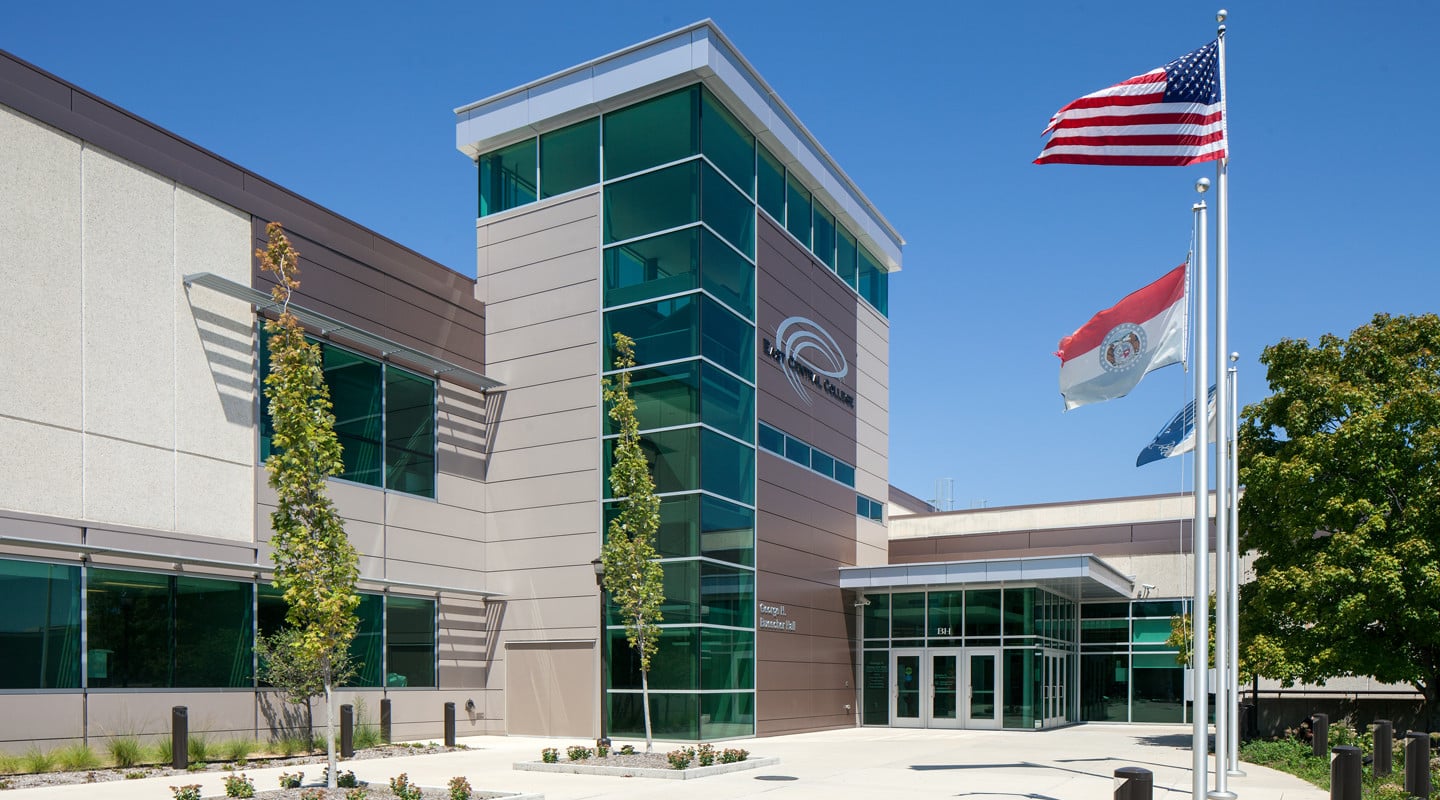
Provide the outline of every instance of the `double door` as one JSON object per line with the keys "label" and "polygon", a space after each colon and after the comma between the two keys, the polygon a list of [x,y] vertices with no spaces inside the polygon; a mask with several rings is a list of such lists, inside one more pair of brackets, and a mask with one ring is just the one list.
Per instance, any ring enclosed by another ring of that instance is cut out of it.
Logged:
{"label": "double door", "polygon": [[891,725],[899,727],[999,728],[1000,722],[999,685],[1000,654],[998,649],[896,649],[891,652]]}

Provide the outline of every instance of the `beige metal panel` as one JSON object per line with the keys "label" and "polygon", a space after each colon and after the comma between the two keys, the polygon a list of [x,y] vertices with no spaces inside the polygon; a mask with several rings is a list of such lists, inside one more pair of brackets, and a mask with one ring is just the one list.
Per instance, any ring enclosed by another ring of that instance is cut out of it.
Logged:
{"label": "beige metal panel", "polygon": [[505,482],[549,474],[575,472],[595,468],[600,458],[600,443],[593,438],[498,452],[492,455],[489,470],[489,477],[492,482]]}
{"label": "beige metal panel", "polygon": [[594,643],[558,643],[513,644],[506,649],[510,661],[505,688],[507,732],[513,735],[563,736],[593,736],[597,725],[598,684],[596,679]]}
{"label": "beige metal panel", "polygon": [[85,519],[166,530],[175,530],[176,516],[175,480],[176,463],[174,450],[89,434],[83,436],[84,458],[83,478],[85,483],[82,515]]}
{"label": "beige metal panel", "polygon": [[516,298],[503,302],[496,302],[486,306],[487,330],[490,336],[530,325],[539,319],[558,319],[593,311],[600,307],[599,282],[594,280],[585,280],[578,283]]}
{"label": "beige metal panel", "polygon": [[[82,367],[81,175],[80,142],[0,106],[0,249],[5,255],[0,260],[0,316],[11,322],[0,341],[0,363],[5,364],[6,378],[0,385],[0,415],[79,430],[82,418]],[[28,451],[28,456],[44,458],[43,451]]]}
{"label": "beige metal panel", "polygon": [[4,491],[0,493],[0,507],[16,511],[78,519],[83,516],[82,499],[82,434],[76,431],[0,416],[0,440],[6,443],[0,450],[0,473],[5,476]]}
{"label": "beige metal panel", "polygon": [[251,265],[250,216],[180,186],[175,189],[175,262],[171,276],[175,295],[175,381],[176,401],[175,437],[178,450],[249,465],[256,460],[253,346],[255,317],[248,303],[205,290],[187,292],[182,280],[185,273],[210,272],[242,284],[249,283]]}
{"label": "beige metal panel", "polygon": [[[396,741],[440,741],[444,731],[444,707],[447,702],[454,702],[456,710],[456,734],[461,737],[485,734],[482,700],[477,691],[467,689],[455,690],[390,690],[386,695],[391,700],[392,724],[392,738]],[[474,700],[476,712],[472,713],[466,710],[466,700]]]}
{"label": "beige metal panel", "polygon": [[175,528],[180,532],[248,542],[255,537],[252,466],[197,456],[180,452],[175,454]]}
{"label": "beige metal panel", "polygon": [[[386,504],[386,523],[392,529],[399,528],[437,533],[463,540],[478,541],[482,538],[484,530],[483,523],[484,515],[475,511],[397,492],[386,492],[383,497]],[[480,484],[476,484],[475,491],[484,491]]]}
{"label": "beige metal panel", "polygon": [[[534,385],[555,383],[577,377],[598,375],[600,352],[597,342],[513,360],[494,359],[490,362],[487,374],[511,387],[519,388]],[[595,391],[582,393],[585,398],[599,398],[599,383],[597,377],[592,383]]]}
{"label": "beige metal panel", "polygon": [[392,552],[385,562],[385,579],[427,585],[435,585],[474,589],[489,589],[484,573],[465,564],[453,565],[422,562],[413,562],[406,559],[407,554]]}
{"label": "beige metal panel", "polygon": [[868,371],[858,368],[855,372],[855,383],[857,391],[857,398],[863,400],[864,406],[857,409],[857,415],[862,418],[871,419],[888,416],[888,409],[889,399],[888,386],[874,377]]}
{"label": "beige metal panel", "polygon": [[541,201],[506,214],[478,219],[477,230],[483,231],[481,245],[493,245],[547,231],[560,222],[590,218],[598,218],[600,203],[600,193],[598,187],[585,194],[558,199]]}
{"label": "beige metal panel", "polygon": [[252,690],[190,692],[179,690],[159,692],[93,691],[89,695],[88,719],[90,735],[111,736],[132,734],[144,738],[169,734],[172,706],[185,706],[188,710],[188,726],[191,734],[211,734],[210,739],[254,735],[256,720],[256,697]]}
{"label": "beige metal panel", "polygon": [[[877,428],[870,419],[858,419],[856,425],[857,446],[869,450],[882,458],[888,457],[888,436],[884,428]],[[884,421],[884,415],[880,415],[880,419]]]}
{"label": "beige metal panel", "polygon": [[[562,629],[580,633],[589,638],[594,638],[599,616],[598,594],[590,564],[586,563],[582,568],[521,570],[490,574],[493,588],[504,587],[509,599],[504,600],[503,616],[500,621],[501,638],[506,641],[533,639],[543,637],[560,638],[560,634],[545,632]],[[563,638],[575,638],[571,633]],[[587,578],[583,572],[591,572]]]}
{"label": "beige metal panel", "polygon": [[327,482],[327,490],[339,513],[346,518],[384,524],[384,493],[380,488],[337,480],[332,480]]}
{"label": "beige metal panel", "polygon": [[598,554],[598,536],[594,531],[564,535],[549,535],[537,538],[510,540],[500,546],[491,548],[487,565],[492,571],[530,569],[574,564],[578,556],[590,553],[592,558]]}
{"label": "beige metal panel", "polygon": [[[438,501],[444,504],[477,512],[482,512],[486,509],[484,483],[454,474],[445,469],[447,454],[446,445],[441,441],[440,468],[436,477],[436,494]],[[481,515],[481,523],[483,527],[485,516]],[[474,456],[474,453],[466,453],[467,457]]]}
{"label": "beige metal panel", "polygon": [[574,286],[592,286],[598,306],[599,292],[598,282],[599,268],[599,254],[593,246],[591,249],[574,252],[506,271],[479,277],[479,284],[491,299],[487,303],[487,309],[492,305],[502,305],[519,300],[531,300],[536,296]]}
{"label": "beige metal panel", "polygon": [[[175,375],[174,198],[173,184],[105,153],[87,148],[83,154],[83,284],[85,299],[83,376],[86,431],[157,447],[174,448],[176,404],[173,388]],[[97,487],[100,492],[114,494],[114,487]],[[137,519],[154,516],[139,510]],[[149,497],[133,505],[147,504]]]}
{"label": "beige metal panel", "polygon": [[587,533],[593,535],[599,523],[599,506],[594,500],[493,512],[487,516],[488,542],[503,547],[505,542],[560,534]]}
{"label": "beige metal panel", "polygon": [[486,485],[491,513],[510,510],[568,504],[584,501],[598,501],[600,496],[600,478],[598,465],[592,469],[563,474],[547,475],[507,481],[492,481]]}
{"label": "beige metal panel", "polygon": [[432,564],[478,571],[485,569],[485,545],[480,540],[434,532],[420,531],[391,525],[386,528],[386,554],[392,561],[399,560],[421,564]]}
{"label": "beige metal panel", "polygon": [[880,566],[889,563],[886,532],[884,526],[872,523],[862,523],[858,532],[859,536],[856,553],[856,566]]}
{"label": "beige metal panel", "polygon": [[577,409],[588,409],[594,418],[597,432],[599,423],[598,411],[600,396],[600,381],[592,372],[587,375],[544,383],[535,383],[525,386],[506,389],[501,407],[504,425],[498,426],[495,435],[496,442],[503,440],[509,427],[524,419]]}
{"label": "beige metal panel", "polygon": [[600,435],[599,410],[596,404],[587,407],[538,416],[515,419],[507,418],[506,423],[497,433],[495,440],[495,454],[522,450],[542,445],[581,440],[593,440]]}
{"label": "beige metal panel", "polygon": [[599,311],[590,311],[577,315],[536,322],[531,325],[491,334],[487,338],[487,352],[496,360],[520,359],[557,349],[576,346],[594,342],[600,326]]}
{"label": "beige metal panel", "polygon": [[[588,265],[566,272],[564,266],[580,263],[576,259],[563,257],[584,253],[593,253],[598,243],[596,219],[582,219],[564,220],[542,232],[497,243],[492,241],[486,248],[488,260],[487,282],[490,302],[499,302],[535,292],[564,286],[596,277],[598,265],[591,256]],[[546,264],[545,270],[537,270],[535,265]],[[512,270],[523,274],[507,275]]]}
{"label": "beige metal panel", "polygon": [[6,721],[0,728],[0,752],[22,753],[38,745],[44,751],[63,744],[68,740],[80,739],[83,734],[83,696],[77,691],[73,693],[53,694],[24,694],[10,693],[0,694],[0,717]]}

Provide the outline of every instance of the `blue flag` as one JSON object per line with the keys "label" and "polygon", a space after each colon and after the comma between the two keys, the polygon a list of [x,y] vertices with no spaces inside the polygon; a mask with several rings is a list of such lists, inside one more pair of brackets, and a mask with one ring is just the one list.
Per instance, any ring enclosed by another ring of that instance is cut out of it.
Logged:
{"label": "blue flag", "polygon": [[[1195,404],[1193,399],[1170,421],[1137,456],[1136,467],[1182,454],[1195,449]],[[1212,385],[1208,391],[1208,413],[1209,427],[1213,437],[1216,386]]]}

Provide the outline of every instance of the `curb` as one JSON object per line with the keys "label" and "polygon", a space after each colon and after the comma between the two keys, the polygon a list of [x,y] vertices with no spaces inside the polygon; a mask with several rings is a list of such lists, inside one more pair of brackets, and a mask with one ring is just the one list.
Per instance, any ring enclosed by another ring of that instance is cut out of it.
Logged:
{"label": "curb", "polygon": [[619,777],[639,777],[678,780],[687,780],[734,772],[753,770],[778,765],[781,761],[776,756],[702,767],[688,768],[683,770],[602,766],[593,766],[571,762],[546,763],[542,762],[515,762],[512,769],[528,771],[610,776]]}

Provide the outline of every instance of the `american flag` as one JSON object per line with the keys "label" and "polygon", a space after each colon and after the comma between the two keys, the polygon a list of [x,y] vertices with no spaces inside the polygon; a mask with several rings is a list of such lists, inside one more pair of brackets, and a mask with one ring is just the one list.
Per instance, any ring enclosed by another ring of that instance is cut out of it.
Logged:
{"label": "american flag", "polygon": [[1150,72],[1080,98],[1061,108],[1051,119],[1044,133],[1054,133],[1034,164],[1056,163],[1153,166],[1182,166],[1224,158],[1227,152],[1223,89],[1220,78],[1217,40]]}

